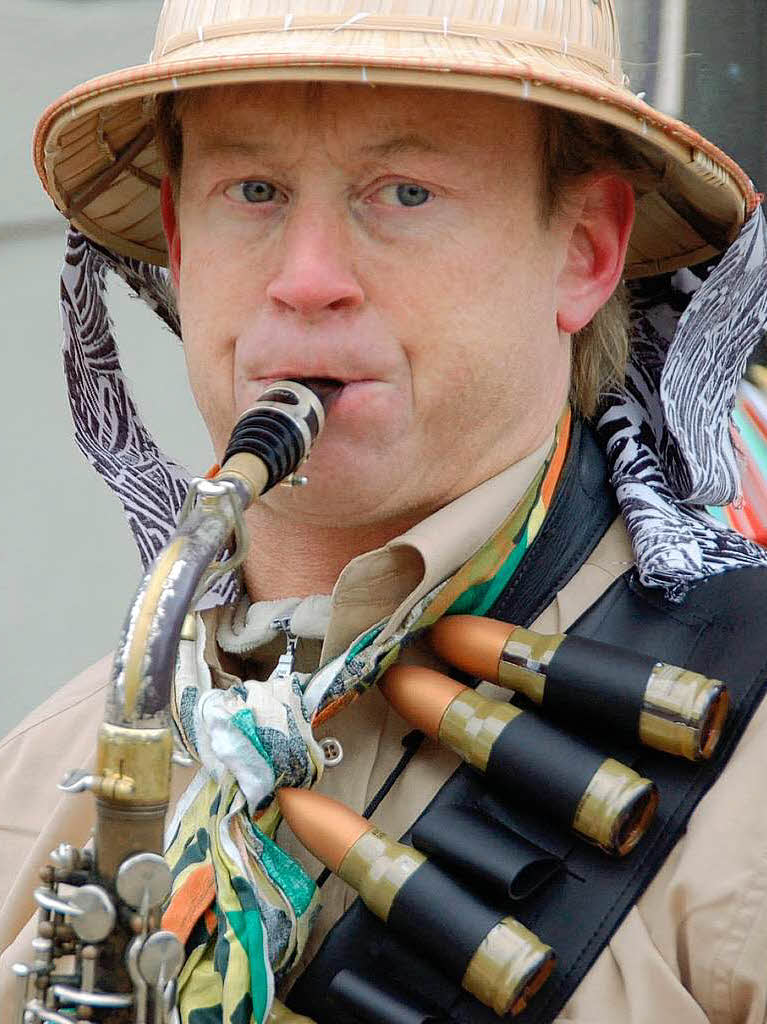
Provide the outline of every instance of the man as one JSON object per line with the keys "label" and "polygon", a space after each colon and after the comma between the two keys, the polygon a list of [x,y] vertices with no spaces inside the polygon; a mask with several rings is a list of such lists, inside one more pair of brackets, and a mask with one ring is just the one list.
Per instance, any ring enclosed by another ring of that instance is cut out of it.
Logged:
{"label": "man", "polygon": [[[214,692],[244,683],[251,702],[285,647],[276,618],[300,641],[294,665],[305,685],[339,656],[402,640],[422,608],[455,590],[450,611],[500,609],[536,553],[544,552],[551,583],[518,613],[546,633],[570,628],[637,559],[642,581],[654,587],[668,625],[677,599],[714,574],[764,563],[760,551],[715,528],[693,508],[709,498],[671,492],[673,453],[649,485],[641,467],[622,474],[624,454],[636,442],[605,426],[622,400],[599,412],[613,470],[634,546],[602,483],[604,462],[586,421],[625,363],[626,316],[616,291],[624,274],[642,276],[701,262],[727,246],[757,206],[752,187],[734,163],[687,128],[651,111],[622,84],[612,7],[608,1],[537,5],[481,18],[460,3],[428,17],[415,10],[265,12],[255,4],[235,16],[181,2],[166,3],[151,64],[77,89],[45,113],[35,148],[46,188],[83,234],[120,255],[169,265],[191,386],[220,460],[235,422],[274,379],[324,377],[343,385],[309,464],[309,487],[271,492],[248,513],[253,540],[243,572],[245,597],[200,615],[190,689],[211,678]],[[582,1021],[762,1021],[767,1005],[766,821],[757,811],[765,712],[760,708],[722,776],[706,794],[680,839],[561,1012],[561,1019]],[[17,828],[3,877],[3,965],[28,956],[32,878],[59,839],[83,844],[90,823],[86,798],[59,800],[52,787],[67,767],[86,764],[93,751],[106,666],[102,663],[55,696],[7,739],[1,755],[8,786],[2,821]],[[359,811],[377,801],[372,820],[395,837],[405,832],[457,769],[458,759],[437,744],[425,743],[397,775],[406,726],[373,688],[332,717],[315,718],[315,738],[333,735],[345,753],[342,764],[327,768],[317,787]],[[285,991],[300,975],[355,894],[335,878],[322,887],[323,910],[306,940],[269,934],[271,967]],[[212,731],[206,745],[184,717],[185,669],[181,666],[174,710],[187,745],[214,775],[221,758]],[[741,326],[728,377],[715,368],[708,383],[721,397],[706,409],[715,430],[755,327]],[[321,867],[281,825],[276,841],[316,878]],[[712,486],[719,487],[729,450],[723,441]],[[174,802],[192,778],[188,769],[175,775]],[[646,336],[638,346],[637,372],[650,363]],[[579,547],[564,551],[560,539],[577,526]],[[79,412],[78,369],[73,359],[69,374]],[[16,781],[28,796],[20,825]],[[193,996],[182,994],[182,1011],[194,1020]],[[577,504],[573,480],[589,498]]]}

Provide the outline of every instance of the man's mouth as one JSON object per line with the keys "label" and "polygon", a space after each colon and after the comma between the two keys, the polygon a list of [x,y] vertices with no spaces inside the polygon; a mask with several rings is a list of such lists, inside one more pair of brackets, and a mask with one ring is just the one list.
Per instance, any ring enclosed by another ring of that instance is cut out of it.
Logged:
{"label": "man's mouth", "polygon": [[332,378],[316,377],[310,377],[302,378],[296,377],[291,379],[293,379],[307,387],[315,393],[320,400],[327,411],[332,403],[345,385],[344,381]]}
{"label": "man's mouth", "polygon": [[303,374],[280,368],[275,374],[259,378],[251,378],[246,389],[242,390],[240,407],[242,412],[263,394],[265,390],[280,381],[292,381],[305,385],[314,391],[324,408],[326,417],[341,431],[359,431],[369,419],[382,414],[380,403],[382,398],[390,398],[390,390],[383,381],[375,378],[316,376],[310,373]]}
{"label": "man's mouth", "polygon": [[304,376],[293,373],[286,373],[279,377],[264,379],[257,382],[265,392],[279,381],[291,381],[304,385],[314,392],[321,402],[327,413],[335,400],[348,382],[335,378],[326,377]]}

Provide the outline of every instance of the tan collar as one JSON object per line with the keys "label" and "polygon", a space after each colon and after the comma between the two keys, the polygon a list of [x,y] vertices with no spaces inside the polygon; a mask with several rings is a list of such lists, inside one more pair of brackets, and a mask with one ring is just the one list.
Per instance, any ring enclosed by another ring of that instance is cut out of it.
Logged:
{"label": "tan collar", "polygon": [[356,557],[342,571],[333,590],[329,624],[322,650],[321,661],[323,665],[346,649],[359,635],[383,618],[390,617],[381,638],[393,633],[416,602],[468,560],[500,526],[524,494],[549,452],[554,438],[553,432],[542,445],[526,457],[436,512],[383,547]]}

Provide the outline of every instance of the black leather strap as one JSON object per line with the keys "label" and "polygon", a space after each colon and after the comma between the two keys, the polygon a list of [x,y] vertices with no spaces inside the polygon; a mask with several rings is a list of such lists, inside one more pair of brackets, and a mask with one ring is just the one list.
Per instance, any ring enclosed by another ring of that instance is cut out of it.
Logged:
{"label": "black leather strap", "polygon": [[395,896],[388,916],[387,925],[427,955],[439,962],[446,974],[460,982],[471,959],[485,937],[505,915],[503,910],[484,901],[472,890],[427,860],[405,882]]}
{"label": "black leather strap", "polygon": [[[605,750],[657,782],[662,799],[654,824],[632,855],[614,861],[525,805],[499,798],[479,775],[464,765],[443,787],[418,821],[449,808],[482,813],[562,863],[563,869],[525,899],[513,902],[508,911],[555,949],[558,959],[554,974],[516,1021],[520,1024],[545,1024],[556,1016],[631,907],[645,889],[684,830],[688,817],[725,765],[761,697],[767,669],[767,632],[762,625],[767,599],[767,570],[743,569],[714,576],[694,589],[682,605],[670,605],[659,592],[644,590],[631,573],[615,582],[573,627],[570,633],[632,648],[639,653],[727,681],[734,705],[714,759],[699,766],[619,740]],[[369,979],[396,977],[454,1024],[498,1024],[496,1015],[460,989],[414,946],[400,941],[357,900],[327,936],[321,949],[289,996],[288,1004],[322,1024],[349,1024],[354,1019],[327,998],[327,990],[335,975],[345,967]],[[546,524],[491,614],[519,624],[528,624],[581,565],[613,518],[614,504],[604,478],[604,464],[589,431],[585,428],[574,435],[569,459]]]}
{"label": "black leather strap", "polygon": [[559,858],[547,854],[538,847],[479,811],[447,807],[420,818],[412,831],[413,845],[470,885],[478,889],[482,888],[502,906],[508,900],[524,899],[551,878],[562,867]]}
{"label": "black leather strap", "polygon": [[545,813],[566,826],[573,822],[586,789],[605,758],[604,754],[549,723],[531,711],[519,715],[506,726],[495,741],[488,760],[486,774],[496,792],[508,796],[514,803],[523,802],[545,808]]}
{"label": "black leather strap", "polygon": [[576,725],[586,731],[594,731],[595,722],[607,721],[628,740],[636,738],[644,696],[656,659],[629,649],[620,649],[610,644],[596,644],[593,640],[570,634],[558,648],[548,667],[542,707],[544,712],[564,721],[572,728]]}
{"label": "black leather strap", "polygon": [[387,985],[375,984],[347,969],[336,974],[330,986],[330,997],[346,1014],[354,1013],[354,1020],[366,1024],[372,1017],[382,1024],[439,1024],[440,1018],[433,1015],[432,1009],[423,1006],[417,996],[403,990],[394,978]]}

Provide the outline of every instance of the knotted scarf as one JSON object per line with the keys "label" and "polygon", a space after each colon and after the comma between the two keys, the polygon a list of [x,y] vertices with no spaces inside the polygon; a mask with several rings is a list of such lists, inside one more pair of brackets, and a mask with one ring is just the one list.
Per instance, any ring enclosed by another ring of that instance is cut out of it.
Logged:
{"label": "knotted scarf", "polygon": [[372,626],[339,657],[315,673],[284,672],[278,667],[266,681],[250,680],[223,690],[214,688],[203,654],[206,645],[205,624],[199,616],[197,639],[181,641],[173,698],[173,716],[184,745],[203,768],[182,800],[169,828],[166,855],[174,874],[173,892],[163,922],[186,942],[187,958],[179,979],[179,1011],[182,1024],[193,1024],[208,1019],[230,1024],[265,1021],[273,998],[275,979],[291,969],[301,955],[318,903],[315,883],[272,841],[279,819],[273,792],[281,786],[311,787],[322,775],[323,757],[311,729],[366,691],[420,633],[453,608],[485,610],[508,580],[541,527],[565,459],[570,421],[569,410],[562,418],[548,456],[519,503],[497,531],[465,565],[419,600],[393,632],[382,640],[386,619]]}

